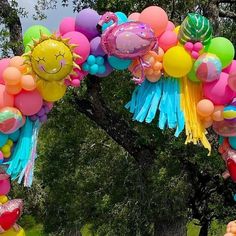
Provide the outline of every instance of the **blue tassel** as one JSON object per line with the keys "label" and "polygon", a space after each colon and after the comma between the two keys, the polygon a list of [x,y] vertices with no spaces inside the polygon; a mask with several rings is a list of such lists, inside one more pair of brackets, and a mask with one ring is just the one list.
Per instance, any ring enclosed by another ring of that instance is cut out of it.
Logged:
{"label": "blue tassel", "polygon": [[176,128],[175,136],[177,137],[184,129],[184,116],[181,110],[180,105],[180,84],[178,79],[174,78],[163,78],[156,83],[152,83],[147,80],[144,81],[140,86],[136,87],[132,95],[131,101],[124,106],[133,114],[133,120],[143,122],[151,123],[156,116],[158,109],[160,112],[158,126],[160,129],[164,129],[167,125],[168,128]]}
{"label": "blue tassel", "polygon": [[33,122],[28,118],[27,117],[26,122],[21,131],[21,134],[19,139],[17,143],[11,158],[9,162],[3,163],[8,165],[7,172],[7,174],[11,175],[12,180],[19,178],[18,183],[22,183],[21,182],[24,176],[24,185],[28,187],[32,185],[33,174],[34,162],[37,156],[36,151],[38,133],[39,131],[40,125],[39,121]]}

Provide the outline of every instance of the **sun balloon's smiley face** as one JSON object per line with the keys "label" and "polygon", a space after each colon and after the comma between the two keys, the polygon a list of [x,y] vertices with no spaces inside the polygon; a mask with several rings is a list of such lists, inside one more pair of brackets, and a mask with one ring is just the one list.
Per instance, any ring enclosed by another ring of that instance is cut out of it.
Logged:
{"label": "sun balloon's smiley face", "polygon": [[53,39],[48,39],[36,45],[32,51],[31,58],[32,68],[34,72],[39,77],[45,80],[50,81],[61,80],[68,76],[71,72],[73,68],[73,63],[74,59],[71,50],[64,42]]}

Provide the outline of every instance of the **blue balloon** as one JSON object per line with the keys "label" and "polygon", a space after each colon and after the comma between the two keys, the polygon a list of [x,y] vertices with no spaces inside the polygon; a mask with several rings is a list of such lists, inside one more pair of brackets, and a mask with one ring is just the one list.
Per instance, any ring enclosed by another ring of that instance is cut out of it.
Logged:
{"label": "blue balloon", "polygon": [[19,139],[20,135],[20,130],[16,130],[18,131],[13,132],[15,133],[9,134],[9,139],[10,139],[14,142],[15,142]]}
{"label": "blue balloon", "polygon": [[8,135],[6,134],[0,133],[0,147],[3,147],[6,143],[8,139]]}
{"label": "blue balloon", "polygon": [[229,137],[229,142],[230,146],[234,149],[236,149],[236,136],[232,137]]}
{"label": "blue balloon", "polygon": [[123,70],[126,69],[131,65],[132,61],[127,59],[122,59],[114,56],[110,56],[109,58],[108,56],[108,61],[111,66],[115,69],[119,70]]}
{"label": "blue balloon", "polygon": [[96,57],[93,55],[89,55],[89,58],[88,56],[87,61],[88,65],[92,66],[93,65],[96,63]]}
{"label": "blue balloon", "polygon": [[86,62],[82,65],[82,69],[85,71],[89,71],[90,66],[89,66],[87,62]]}
{"label": "blue balloon", "polygon": [[96,73],[100,74],[104,74],[106,71],[106,69],[105,65],[101,65],[100,67],[99,65],[98,72]]}
{"label": "blue balloon", "polygon": [[104,63],[105,62],[103,57],[99,56],[96,58],[96,64],[99,65],[103,65]]}
{"label": "blue balloon", "polygon": [[[122,12],[116,12],[115,14],[118,18],[118,25],[120,25],[120,24],[128,22],[128,19],[126,15]],[[103,31],[113,24],[113,22],[111,22],[103,24],[102,28],[102,32]]]}
{"label": "blue balloon", "polygon": [[96,75],[94,74],[98,73],[99,66],[96,64],[95,64],[91,66],[89,70],[89,73],[93,75]]}

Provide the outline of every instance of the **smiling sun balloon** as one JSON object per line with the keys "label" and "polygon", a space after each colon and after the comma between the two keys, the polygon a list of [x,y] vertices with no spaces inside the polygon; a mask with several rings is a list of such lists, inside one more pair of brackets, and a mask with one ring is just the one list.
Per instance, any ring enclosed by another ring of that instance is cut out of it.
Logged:
{"label": "smiling sun balloon", "polygon": [[64,79],[73,73],[74,68],[80,68],[75,62],[75,60],[80,57],[73,52],[74,45],[69,45],[69,39],[63,39],[54,35],[50,36],[50,37],[42,35],[38,41],[34,40],[34,44],[29,52],[25,54],[26,59],[25,63],[29,65],[31,71],[35,76],[37,80],[37,87],[41,94],[44,100],[52,102],[59,100],[64,94],[66,90],[66,87],[64,83]]}

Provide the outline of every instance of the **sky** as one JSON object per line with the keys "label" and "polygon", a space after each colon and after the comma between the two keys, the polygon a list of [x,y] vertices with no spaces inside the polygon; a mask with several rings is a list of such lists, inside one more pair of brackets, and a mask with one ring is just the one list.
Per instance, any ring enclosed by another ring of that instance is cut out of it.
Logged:
{"label": "sky", "polygon": [[37,21],[33,20],[32,16],[34,13],[34,6],[37,2],[37,0],[17,0],[18,3],[20,7],[24,8],[28,13],[28,17],[24,18],[21,18],[22,28],[23,26],[23,32],[25,32],[27,28],[28,28],[33,25],[37,25],[38,24],[43,25],[48,28],[53,32],[55,32],[58,28],[60,22],[64,17],[71,16],[75,16],[75,13],[73,12],[72,3],[67,7],[62,7],[59,3],[57,8],[55,9],[46,10],[45,13],[47,15],[47,19],[41,21]]}

